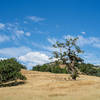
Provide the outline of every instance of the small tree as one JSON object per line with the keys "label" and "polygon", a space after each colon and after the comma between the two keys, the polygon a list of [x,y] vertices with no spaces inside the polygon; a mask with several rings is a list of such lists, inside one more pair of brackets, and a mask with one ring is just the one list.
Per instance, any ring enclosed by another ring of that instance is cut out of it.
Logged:
{"label": "small tree", "polygon": [[77,67],[76,68],[77,63],[84,61],[78,56],[78,54],[83,52],[76,43],[78,39],[79,38],[69,38],[67,39],[66,39],[64,43],[57,41],[56,44],[53,45],[54,48],[58,48],[58,51],[54,51],[53,54],[55,59],[56,58],[57,59],[56,63],[61,63],[66,64],[66,68],[67,67],[66,69],[69,71],[67,72],[71,73],[72,80],[73,78],[75,81],[78,76]]}
{"label": "small tree", "polygon": [[18,62],[17,61],[15,58],[9,58],[11,59],[1,60],[0,63],[0,84],[11,81],[15,80],[16,81],[18,79],[25,80],[26,78],[26,77],[22,75],[20,71],[21,71],[21,68],[26,68]]}

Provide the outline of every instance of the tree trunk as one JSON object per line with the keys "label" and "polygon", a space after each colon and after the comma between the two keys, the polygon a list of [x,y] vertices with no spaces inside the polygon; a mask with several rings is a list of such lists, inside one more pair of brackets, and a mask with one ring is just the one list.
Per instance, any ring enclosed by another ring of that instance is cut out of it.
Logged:
{"label": "tree trunk", "polygon": [[75,67],[75,63],[74,59],[71,63],[71,67],[70,65],[71,69],[71,76],[73,80],[76,80],[77,76],[77,73]]}

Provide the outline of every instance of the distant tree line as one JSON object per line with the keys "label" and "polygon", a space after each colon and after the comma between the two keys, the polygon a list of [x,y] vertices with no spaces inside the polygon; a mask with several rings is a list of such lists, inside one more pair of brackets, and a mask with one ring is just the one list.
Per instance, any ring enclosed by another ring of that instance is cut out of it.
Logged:
{"label": "distant tree line", "polygon": [[45,72],[58,73],[66,73],[67,74],[68,73],[66,69],[67,68],[63,68],[63,69],[58,66],[60,65],[52,64],[44,64],[42,65],[37,65],[32,68],[32,70],[37,71]]}
{"label": "distant tree line", "polygon": [[100,67],[98,66],[96,66],[92,64],[87,64],[83,63],[78,65],[77,66],[80,71],[81,73],[82,71],[82,74],[90,75],[95,76],[99,76],[100,78]]}
{"label": "distant tree line", "polygon": [[[33,66],[32,70],[35,71],[47,72],[56,73],[60,73],[71,74],[70,71],[69,73],[67,69],[66,71],[66,67],[62,68],[61,68],[59,64],[52,63],[54,64],[48,63],[50,64],[46,64]],[[97,76],[100,77],[100,67],[98,67],[92,64],[88,64],[83,63],[75,65],[78,67],[76,67],[77,69],[79,74],[89,75],[93,76]]]}

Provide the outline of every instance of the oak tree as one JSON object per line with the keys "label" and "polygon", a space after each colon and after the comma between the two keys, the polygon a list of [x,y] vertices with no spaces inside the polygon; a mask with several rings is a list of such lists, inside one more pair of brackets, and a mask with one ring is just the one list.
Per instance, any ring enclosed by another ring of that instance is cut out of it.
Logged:
{"label": "oak tree", "polygon": [[66,69],[67,69],[70,74],[71,72],[71,75],[72,79],[76,80],[77,76],[78,77],[77,64],[83,61],[83,59],[78,56],[78,54],[83,53],[83,52],[77,44],[77,42],[78,38],[69,38],[65,39],[65,42],[61,42],[57,41],[53,46],[55,48],[57,48],[57,50],[53,52],[54,58],[58,59],[56,60],[56,64],[57,63],[63,62],[61,63],[66,64]]}

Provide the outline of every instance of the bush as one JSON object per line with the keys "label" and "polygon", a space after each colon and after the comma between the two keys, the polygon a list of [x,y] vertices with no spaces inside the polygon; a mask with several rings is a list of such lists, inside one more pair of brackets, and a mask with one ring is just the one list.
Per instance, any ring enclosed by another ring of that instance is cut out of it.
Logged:
{"label": "bush", "polygon": [[87,64],[84,63],[80,64],[79,63],[78,67],[81,72],[88,75],[99,76],[100,76],[100,68],[98,66],[98,68],[91,64]]}
{"label": "bush", "polygon": [[37,71],[47,72],[58,73],[68,73],[66,70],[66,68],[63,69],[58,66],[60,65],[52,64],[43,64],[45,65],[40,65],[42,66],[38,65],[33,67],[32,70]]}
{"label": "bush", "polygon": [[24,68],[22,64],[21,66],[20,62],[19,64],[15,58],[10,58],[12,59],[2,60],[0,62],[0,83],[4,83],[9,81],[18,80],[16,79],[25,80],[26,78],[26,77],[22,75],[20,71],[21,71],[21,68]]}
{"label": "bush", "polygon": [[72,79],[76,80],[77,76],[78,78],[79,76],[76,71],[75,73],[71,74]]}

